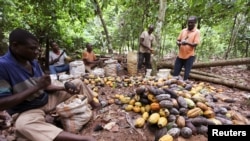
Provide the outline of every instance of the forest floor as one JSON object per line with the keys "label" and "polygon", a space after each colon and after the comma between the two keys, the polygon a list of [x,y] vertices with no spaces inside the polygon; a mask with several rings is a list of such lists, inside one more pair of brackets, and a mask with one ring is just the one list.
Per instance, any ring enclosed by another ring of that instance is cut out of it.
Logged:
{"label": "forest floor", "polygon": [[[128,112],[124,111],[121,105],[111,104],[101,109],[94,114],[96,114],[95,118],[88,123],[83,129],[81,133],[85,135],[92,135],[99,141],[154,141],[155,137],[155,131],[154,127],[146,126],[143,128],[133,128],[129,123],[128,119],[125,117],[128,113],[132,120],[136,119],[139,115],[133,112]],[[233,99],[235,102],[231,103],[227,103],[219,100],[216,104],[218,104],[233,107],[231,108],[239,112],[244,116],[249,117],[250,113],[250,100],[248,100],[246,96],[250,96],[250,92],[228,87],[221,85],[209,83],[213,86],[218,89],[222,89],[225,95]],[[218,67],[207,69],[202,69],[202,71],[211,72],[220,75],[224,76],[233,77],[240,80],[245,83],[249,86],[250,82],[250,71],[243,66],[229,66],[227,67]],[[135,89],[132,87],[127,87],[123,88],[115,89],[108,87],[103,87],[101,90],[102,96],[103,98],[120,93],[128,93],[133,91]],[[175,141],[208,141],[207,137],[203,135],[195,135],[188,139],[180,137],[176,138]],[[93,131],[99,125],[104,125],[111,122],[116,122],[115,126],[110,130]],[[199,81],[190,80],[196,82],[194,83],[199,83]]]}
{"label": "forest floor", "polygon": [[[138,113],[124,111],[123,105],[119,105],[115,103],[104,106],[100,109],[93,109],[93,117],[82,129],[80,134],[85,135],[90,135],[95,137],[99,141],[154,141],[156,128],[152,126],[145,126],[142,128],[134,128],[133,121],[138,117]],[[247,96],[250,96],[250,92],[228,87],[221,85],[205,82],[217,89],[223,90],[224,94],[235,101],[231,103],[224,102],[219,100],[216,104],[221,105],[229,106],[236,111],[249,118],[250,114],[250,101]],[[201,70],[207,72],[212,72],[216,74],[231,77],[240,80],[245,83],[249,86],[250,82],[250,71],[243,66],[229,66],[225,67],[217,67],[205,69]],[[129,87],[113,88],[108,86],[100,87],[99,94],[99,100],[106,100],[113,96],[117,94],[127,94],[135,91],[136,86]],[[194,135],[189,138],[178,137],[173,140],[177,141],[208,141],[207,137],[203,135]],[[0,141],[14,141],[13,136],[12,138],[8,135],[13,134],[13,130],[7,129],[0,132]],[[105,125],[113,123],[110,129],[106,129],[100,128],[97,131],[97,127],[104,127]],[[189,80],[196,84],[200,82],[197,80]],[[3,139],[6,137],[8,139]]]}

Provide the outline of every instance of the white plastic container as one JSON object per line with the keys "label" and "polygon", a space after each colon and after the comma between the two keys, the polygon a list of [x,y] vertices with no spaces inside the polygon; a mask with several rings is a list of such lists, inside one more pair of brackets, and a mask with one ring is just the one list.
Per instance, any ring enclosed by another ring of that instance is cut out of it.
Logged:
{"label": "white plastic container", "polygon": [[85,75],[85,66],[83,62],[84,61],[78,60],[80,61],[74,61],[69,64],[70,68],[70,74],[73,75],[74,78],[81,77],[79,76]]}
{"label": "white plastic container", "polygon": [[150,77],[151,75],[152,69],[146,69],[146,73],[145,77]]}
{"label": "white plastic container", "polygon": [[170,69],[159,69],[159,73],[158,71],[157,76],[159,78],[167,78],[168,77],[170,73]]}

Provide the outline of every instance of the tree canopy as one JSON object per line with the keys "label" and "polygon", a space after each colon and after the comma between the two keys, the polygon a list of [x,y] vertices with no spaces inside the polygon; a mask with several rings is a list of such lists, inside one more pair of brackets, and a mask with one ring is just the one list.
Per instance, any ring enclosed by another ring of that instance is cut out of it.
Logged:
{"label": "tree canopy", "polygon": [[[42,47],[45,47],[46,39],[57,40],[60,46],[66,49],[71,53],[76,53],[76,58],[79,57],[87,42],[93,43],[97,53],[106,53],[110,50],[123,54],[129,51],[138,49],[138,41],[140,33],[144,30],[151,24],[156,24],[158,20],[159,8],[162,0],[144,0],[142,1],[134,0],[46,0],[0,0],[0,31],[1,47],[0,52],[1,56],[7,49],[8,33],[15,28],[20,27],[28,30],[32,32],[38,37]],[[222,57],[226,58],[249,57],[250,29],[249,0],[165,0],[166,4],[166,12],[161,31],[161,39],[159,47],[158,45],[160,55],[162,56],[170,52],[176,52],[177,48],[175,42],[178,35],[181,29],[186,27],[186,21],[189,16],[194,15],[198,17],[198,28],[201,30],[202,40],[201,44],[197,47],[197,55],[199,60],[206,60],[211,58]]]}

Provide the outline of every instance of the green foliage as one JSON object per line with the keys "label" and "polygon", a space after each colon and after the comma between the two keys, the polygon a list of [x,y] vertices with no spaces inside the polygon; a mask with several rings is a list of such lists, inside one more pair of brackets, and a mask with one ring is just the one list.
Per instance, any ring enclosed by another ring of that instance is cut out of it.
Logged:
{"label": "green foliage", "polygon": [[[0,37],[1,41],[7,41],[7,36],[9,32],[15,28],[19,27],[27,29],[34,33],[40,40],[43,48],[45,45],[45,39],[57,40],[62,48],[65,48],[70,53],[77,58],[81,58],[81,53],[85,47],[85,43],[89,42],[93,44],[97,53],[102,54],[107,53],[108,46],[102,23],[96,12],[96,6],[93,0],[4,0],[0,0]],[[171,52],[178,52],[175,41],[181,29],[186,28],[186,20],[191,15],[195,15],[199,18],[198,23],[198,27],[201,31],[201,44],[196,48],[197,55],[200,60],[207,60],[216,57],[221,57],[226,53],[229,48],[233,48],[229,52],[229,57],[245,57],[250,55],[248,47],[250,38],[250,19],[249,12],[250,0],[167,0],[167,7],[165,19],[162,29],[161,57]],[[159,9],[160,0],[97,0],[100,5],[105,22],[110,36],[113,49],[120,53],[124,53],[131,50],[138,50],[138,45],[139,36],[142,31],[147,29],[148,25],[156,23]],[[239,27],[236,34],[232,34],[235,27]],[[237,26],[235,19],[243,21]],[[235,37],[235,41],[230,47],[229,44]],[[6,50],[0,50],[2,52]]]}

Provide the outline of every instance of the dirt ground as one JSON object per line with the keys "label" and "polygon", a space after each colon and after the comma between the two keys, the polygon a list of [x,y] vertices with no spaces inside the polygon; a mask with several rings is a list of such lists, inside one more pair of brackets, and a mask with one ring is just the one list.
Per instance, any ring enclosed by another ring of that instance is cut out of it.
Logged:
{"label": "dirt ground", "polygon": [[[144,128],[134,128],[129,124],[129,120],[126,118],[126,114],[129,115],[132,121],[138,117],[138,114],[131,112],[127,112],[123,110],[122,105],[112,104],[99,110],[95,111],[95,115],[94,119],[89,122],[83,129],[81,133],[87,135],[92,135],[99,141],[155,141],[155,134],[156,128],[148,126],[144,126]],[[226,87],[226,86],[215,84],[209,84],[213,86],[218,89],[223,90],[226,95],[235,101],[232,103],[226,103],[222,101],[218,101],[216,104],[227,106],[229,106],[233,109],[241,113],[245,116],[249,117],[250,104],[246,97],[250,95],[249,91],[243,91],[238,89]],[[212,72],[219,75],[232,78],[239,80],[249,86],[250,82],[250,71],[247,71],[244,66],[235,67],[229,66],[231,67],[219,67],[201,70],[207,72]],[[134,89],[133,87],[119,88],[114,89],[109,87],[103,87],[101,90],[102,95],[100,97],[107,99],[113,95],[120,93],[127,94],[133,91]],[[180,137],[173,139],[176,141],[197,141],[195,140],[204,141],[208,141],[207,137],[203,135],[196,135],[189,138],[184,138]],[[103,126],[111,122],[116,122],[115,126],[110,130],[105,130],[105,129],[98,131],[94,131],[97,126],[99,125]],[[200,81],[190,80],[196,83]]]}
{"label": "dirt ground", "polygon": [[[124,111],[123,105],[116,104],[118,103],[111,104],[107,104],[101,108],[93,110],[93,117],[83,128],[79,134],[86,135],[90,135],[95,137],[99,141],[155,141],[155,134],[157,130],[157,127],[146,125],[142,128],[135,128],[133,125],[133,121],[140,115],[137,113]],[[223,90],[224,94],[233,99],[233,102],[228,103],[219,100],[216,104],[228,106],[235,110],[239,112],[243,115],[249,118],[250,116],[249,109],[250,111],[250,100],[247,100],[248,96],[250,96],[250,92],[242,90],[221,85],[209,83],[217,89]],[[234,78],[249,86],[250,82],[250,71],[246,70],[245,66],[240,66],[234,67],[230,66],[228,67],[220,67],[205,69],[201,70],[207,72],[212,72],[219,75],[230,77]],[[136,86],[128,87],[113,88],[108,86],[100,87],[99,92],[99,101],[107,101],[112,98],[117,94],[123,94],[128,95],[135,91]],[[194,135],[189,138],[184,138],[180,137],[173,139],[176,141],[208,141],[207,137],[203,135]],[[189,80],[196,84],[200,82],[197,80]],[[0,135],[7,134],[9,133],[1,131]],[[109,124],[109,128],[102,128]]]}

